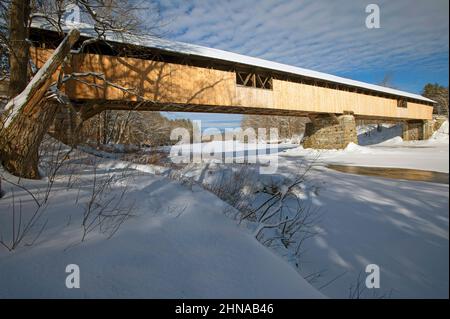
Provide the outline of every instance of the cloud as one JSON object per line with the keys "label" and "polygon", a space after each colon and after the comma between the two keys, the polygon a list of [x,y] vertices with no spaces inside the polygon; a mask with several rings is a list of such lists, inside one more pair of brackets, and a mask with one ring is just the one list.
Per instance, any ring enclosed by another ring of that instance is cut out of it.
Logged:
{"label": "cloud", "polygon": [[158,3],[163,21],[167,24],[162,31],[165,37],[175,40],[207,46],[334,74],[347,73],[352,70],[371,71],[382,69],[398,72],[406,72],[413,67],[428,72],[436,70],[448,69],[448,57],[449,49],[448,32],[449,4],[447,0],[417,1],[398,0],[394,1],[377,1],[381,11],[381,29],[367,29],[365,25],[366,13],[365,8],[371,1],[337,0],[322,1],[310,0],[303,1],[293,0],[266,0],[252,1],[246,0],[208,1],[163,0]]}

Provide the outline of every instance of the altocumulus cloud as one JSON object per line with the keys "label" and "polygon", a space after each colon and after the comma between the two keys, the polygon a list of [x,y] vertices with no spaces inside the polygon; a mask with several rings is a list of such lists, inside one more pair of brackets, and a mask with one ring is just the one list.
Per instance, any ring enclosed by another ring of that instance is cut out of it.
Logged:
{"label": "altocumulus cloud", "polygon": [[[163,22],[167,23],[163,31],[165,37],[175,40],[198,44],[330,73],[344,73],[350,70],[376,70],[388,66],[391,71],[406,70],[412,65],[425,71],[448,69],[449,42],[448,37],[448,13],[449,5],[447,0],[418,1],[408,0],[384,1],[324,0],[291,0],[264,0],[252,1],[248,0],[208,1],[162,0],[157,3]],[[366,13],[365,8],[368,3],[377,3],[381,10],[381,28],[368,30],[365,26]]]}

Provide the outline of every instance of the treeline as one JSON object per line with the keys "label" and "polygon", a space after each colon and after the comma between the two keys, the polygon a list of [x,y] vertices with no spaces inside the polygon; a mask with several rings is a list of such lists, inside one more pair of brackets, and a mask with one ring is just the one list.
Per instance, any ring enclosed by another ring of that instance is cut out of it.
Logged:
{"label": "treeline", "polygon": [[170,132],[175,128],[185,128],[192,134],[192,122],[187,119],[169,119],[158,112],[142,111],[120,111],[108,110],[102,112],[86,121],[83,126],[83,134],[88,144],[131,144],[143,146],[156,146],[173,144],[177,141],[170,141]]}
{"label": "treeline", "polygon": [[244,115],[241,124],[242,129],[251,128],[255,129],[256,133],[258,128],[265,128],[268,134],[270,128],[278,128],[279,139],[291,139],[299,136],[304,133],[305,125],[309,120],[307,117],[287,116],[278,116],[256,115]]}
{"label": "treeline", "polygon": [[449,96],[448,87],[443,86],[436,83],[429,83],[424,86],[423,92],[422,90],[422,95],[433,100],[437,102],[437,103],[434,107],[433,113],[435,114],[448,116],[449,100]]}

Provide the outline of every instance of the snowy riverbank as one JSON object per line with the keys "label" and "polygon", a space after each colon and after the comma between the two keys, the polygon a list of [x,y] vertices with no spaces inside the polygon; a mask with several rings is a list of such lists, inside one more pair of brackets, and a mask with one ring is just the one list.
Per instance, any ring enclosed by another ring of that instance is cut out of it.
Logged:
{"label": "snowy riverbank", "polygon": [[[376,145],[367,146],[349,145],[346,150],[313,151],[289,144],[281,145],[280,152],[264,156],[277,159],[278,171],[271,175],[259,175],[255,169],[247,178],[254,179],[255,184],[269,182],[274,185],[297,175],[313,164],[300,189],[300,200],[319,212],[320,218],[313,226],[315,234],[302,245],[302,253],[297,260],[290,247],[265,247],[255,239],[250,223],[238,225],[230,216],[233,208],[202,187],[222,179],[226,172],[239,172],[246,165],[209,163],[187,165],[178,172],[180,179],[171,180],[166,176],[171,172],[154,166],[130,164],[110,158],[102,158],[77,151],[63,167],[55,181],[48,201],[44,203],[49,178],[37,181],[20,180],[2,171],[4,196],[0,200],[0,222],[3,241],[7,245],[13,243],[12,224],[19,234],[41,203],[39,218],[20,244],[11,252],[2,247],[0,251],[0,297],[70,297],[215,298],[267,298],[366,297],[447,298],[449,277],[448,185],[372,177],[336,172],[325,167],[330,163],[384,167],[403,167],[448,172],[448,124],[446,133],[444,128],[429,141],[403,142],[398,136]],[[364,281],[366,264],[378,264],[381,270],[381,289],[354,292],[358,282]],[[81,276],[81,289],[67,289],[65,285],[67,264],[79,264]],[[108,213],[116,216],[97,225],[95,220]],[[87,233],[83,229],[83,217],[94,225]],[[105,181],[105,189],[96,199],[92,198]],[[184,177],[198,182],[193,184],[183,182]],[[245,154],[245,146],[241,145],[240,153]]]}

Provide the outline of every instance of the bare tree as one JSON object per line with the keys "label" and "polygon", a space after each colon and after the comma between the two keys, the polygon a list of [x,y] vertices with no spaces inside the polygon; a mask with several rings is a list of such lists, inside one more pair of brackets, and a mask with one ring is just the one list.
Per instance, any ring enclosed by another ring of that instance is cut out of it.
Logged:
{"label": "bare tree", "polygon": [[88,144],[94,143],[97,147],[112,143],[113,144],[124,144],[140,146],[142,145],[153,146],[169,145],[176,142],[170,140],[170,133],[173,128],[180,127],[185,128],[192,133],[192,121],[184,119],[168,119],[159,112],[145,111],[126,111],[106,110],[87,120],[83,124],[83,130],[82,134]]}
{"label": "bare tree", "polygon": [[256,129],[255,131],[259,128],[266,128],[267,131],[271,128],[277,128],[279,133],[278,133],[280,138],[292,138],[300,135],[304,133],[305,123],[309,120],[305,117],[289,116],[266,116],[244,115],[242,121],[241,125],[243,129],[250,128]]}
{"label": "bare tree", "polygon": [[[76,54],[83,51],[86,46],[98,41],[104,41],[106,33],[110,32],[123,36],[138,33],[142,24],[137,13],[143,8],[134,1],[104,0],[60,0],[46,1],[0,0],[1,18],[2,23],[0,41],[3,51],[7,51],[9,58],[10,88],[10,100],[1,114],[0,129],[0,159],[7,170],[16,175],[29,178],[39,178],[38,168],[38,149],[44,135],[53,121],[58,107],[70,107],[70,102],[60,89],[66,80],[85,75],[72,74],[65,74],[65,66],[69,61],[68,56],[72,47],[79,38],[79,31],[73,30],[68,33],[65,39],[55,51],[52,56],[36,74],[29,70],[30,61],[28,36],[32,20],[38,18],[49,21],[63,36],[63,16],[68,5],[76,5],[81,8],[83,14],[93,26],[96,36],[81,43],[78,51],[71,54]],[[119,89],[127,89],[112,83],[108,83]],[[59,72],[55,83],[53,78],[55,72]],[[101,79],[102,74],[93,74]],[[32,76],[31,82],[28,76]]]}
{"label": "bare tree", "polygon": [[20,94],[9,101],[5,107],[0,124],[0,147],[2,164],[9,171],[21,177],[34,178],[39,178],[38,165],[38,150],[44,135],[52,122],[58,105],[45,97],[46,93],[50,86],[52,80],[52,76],[79,37],[79,31],[73,29],[55,51],[50,58],[45,64],[27,85],[25,89]]}
{"label": "bare tree", "polygon": [[384,75],[383,79],[377,84],[384,87],[393,88],[395,89],[396,88],[393,82],[393,79],[394,77],[392,72],[388,72]]}
{"label": "bare tree", "polygon": [[9,42],[10,72],[9,93],[10,97],[14,97],[24,90],[28,81],[27,75],[29,55],[29,44],[27,40],[28,36],[28,26],[30,10],[30,0],[11,0],[9,14],[9,36],[10,34]]}

